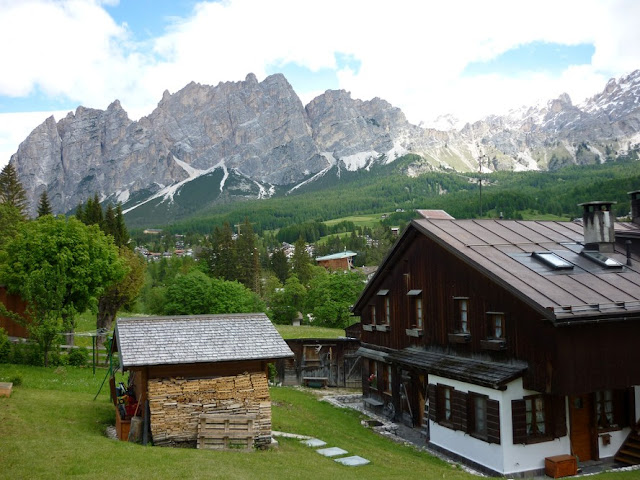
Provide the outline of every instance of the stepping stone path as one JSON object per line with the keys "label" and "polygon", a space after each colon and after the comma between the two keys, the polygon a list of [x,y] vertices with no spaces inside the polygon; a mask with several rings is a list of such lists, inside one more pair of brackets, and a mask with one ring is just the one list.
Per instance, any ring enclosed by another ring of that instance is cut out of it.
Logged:
{"label": "stepping stone path", "polygon": [[[371,461],[359,456],[343,456],[349,453],[345,450],[338,447],[330,447],[326,448],[320,448],[316,450],[316,452],[326,457],[340,457],[333,460],[347,466],[359,466],[369,464]],[[326,445],[326,442],[316,438],[301,440],[302,443],[313,448],[322,447]]]}

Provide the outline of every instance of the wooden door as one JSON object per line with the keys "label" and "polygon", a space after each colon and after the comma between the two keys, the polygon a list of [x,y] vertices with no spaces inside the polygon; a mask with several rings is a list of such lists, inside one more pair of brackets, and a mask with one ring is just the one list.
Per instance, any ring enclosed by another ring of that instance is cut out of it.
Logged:
{"label": "wooden door", "polygon": [[569,397],[570,425],[570,437],[572,453],[578,457],[578,461],[583,462],[597,458],[594,454],[594,438],[593,434],[594,430],[593,421],[593,405],[591,395],[585,395],[573,396]]}

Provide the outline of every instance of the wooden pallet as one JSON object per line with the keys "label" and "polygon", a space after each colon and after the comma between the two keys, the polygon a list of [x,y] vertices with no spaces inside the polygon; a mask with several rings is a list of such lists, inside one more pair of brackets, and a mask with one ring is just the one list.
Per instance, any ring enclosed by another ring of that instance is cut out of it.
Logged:
{"label": "wooden pallet", "polygon": [[200,449],[213,449],[217,450],[238,449],[251,450],[254,445],[256,415],[234,415],[212,414],[202,414],[199,416],[200,422],[198,428],[198,440],[197,447]]}

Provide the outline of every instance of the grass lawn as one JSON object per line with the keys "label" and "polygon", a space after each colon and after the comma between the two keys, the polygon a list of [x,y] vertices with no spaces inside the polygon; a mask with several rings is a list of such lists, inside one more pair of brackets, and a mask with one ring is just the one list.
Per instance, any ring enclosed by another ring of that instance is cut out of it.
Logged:
{"label": "grass lawn", "polygon": [[380,222],[382,214],[378,213],[376,214],[360,215],[343,217],[341,218],[329,220],[324,222],[327,226],[331,226],[339,223],[343,221],[348,221],[353,222],[356,226],[367,227],[373,228]]}
{"label": "grass lawn", "polygon": [[[100,370],[94,378],[90,370],[68,367],[53,369],[8,365],[0,365],[0,381],[8,381],[20,375],[23,384],[15,387],[11,398],[0,398],[0,478],[47,478],[110,479],[123,476],[129,479],[200,478],[248,479],[353,478],[382,479],[399,477],[421,479],[427,478],[466,479],[478,478],[412,447],[396,444],[360,425],[361,414],[352,410],[336,408],[324,402],[319,402],[313,394],[290,388],[273,388],[271,392],[273,405],[273,429],[323,438],[330,446],[337,446],[371,460],[372,464],[361,467],[346,467],[320,455],[295,440],[281,439],[279,448],[270,451],[238,452],[221,452],[141,446],[109,439],[104,436],[105,426],[114,423],[114,411],[105,388],[97,400],[93,400],[105,372]],[[596,475],[595,480],[625,480],[639,477],[637,471]]]}
{"label": "grass lawn", "polygon": [[275,325],[275,327],[280,334],[285,339],[308,338],[333,338],[344,337],[345,333],[344,329],[328,328],[323,327],[307,326],[276,325]]}

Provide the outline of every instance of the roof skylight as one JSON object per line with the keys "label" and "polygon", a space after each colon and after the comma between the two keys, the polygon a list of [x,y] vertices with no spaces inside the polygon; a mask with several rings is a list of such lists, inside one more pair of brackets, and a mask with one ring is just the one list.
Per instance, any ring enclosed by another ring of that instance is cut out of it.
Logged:
{"label": "roof skylight", "polygon": [[564,270],[573,269],[574,265],[552,252],[548,251],[543,251],[541,252],[533,252],[532,257],[540,261],[546,265],[556,270]]}
{"label": "roof skylight", "polygon": [[597,251],[588,251],[586,250],[582,252],[582,255],[603,267],[608,268],[618,268],[624,266],[619,262],[606,256]]}

